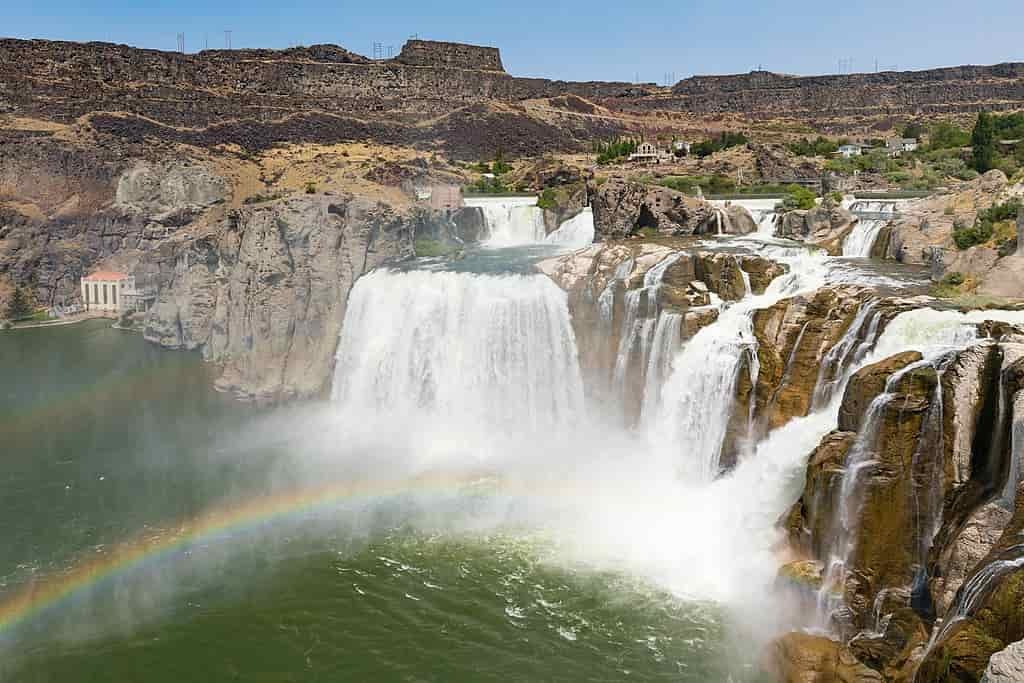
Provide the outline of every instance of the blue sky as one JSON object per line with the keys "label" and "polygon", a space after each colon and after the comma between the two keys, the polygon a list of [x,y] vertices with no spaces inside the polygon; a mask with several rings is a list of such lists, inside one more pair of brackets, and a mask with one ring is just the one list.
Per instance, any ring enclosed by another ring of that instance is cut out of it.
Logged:
{"label": "blue sky", "polygon": [[56,0],[21,2],[10,0],[0,14],[0,36],[110,41],[161,49],[175,49],[177,32],[185,32],[187,51],[224,45],[223,29],[232,29],[233,47],[272,47],[331,42],[371,57],[374,41],[399,48],[408,36],[500,46],[507,71],[517,75],[573,79],[664,81],[667,73],[679,78],[694,74],[746,72],[760,65],[769,70],[799,74],[836,73],[842,60],[852,60],[853,71],[874,71],[876,58],[883,68],[916,69],[950,65],[1024,61],[1024,2],[1020,0],[984,0],[966,3],[947,0],[827,1],[679,0],[671,3],[550,1],[367,2],[299,0],[202,1]]}

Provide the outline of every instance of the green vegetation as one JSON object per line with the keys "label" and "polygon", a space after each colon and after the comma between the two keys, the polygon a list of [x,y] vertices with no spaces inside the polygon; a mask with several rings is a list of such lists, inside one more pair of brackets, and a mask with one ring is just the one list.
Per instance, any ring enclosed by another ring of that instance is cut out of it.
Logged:
{"label": "green vegetation", "polygon": [[537,207],[547,210],[553,210],[557,208],[556,192],[551,188],[545,188],[537,199]]}
{"label": "green vegetation", "polygon": [[815,204],[816,195],[812,190],[798,185],[790,185],[787,193],[782,202],[783,208],[787,210],[801,209],[805,210],[813,208]]}
{"label": "green vegetation", "polygon": [[5,312],[5,317],[10,320],[15,321],[31,317],[33,312],[28,296],[21,287],[16,287],[7,305]]}
{"label": "green vegetation", "polygon": [[702,158],[731,147],[746,144],[749,140],[743,133],[723,132],[720,136],[691,145],[691,153]]}
{"label": "green vegetation", "polygon": [[817,156],[823,157],[833,155],[838,149],[839,143],[827,139],[822,136],[818,136],[814,141],[804,138],[799,141],[787,144],[787,147],[793,154],[812,157]]}
{"label": "green vegetation", "polygon": [[505,162],[503,156],[503,151],[499,148],[496,153],[494,161],[491,167],[491,172],[499,176],[510,172],[512,169],[511,165]]}
{"label": "green vegetation", "polygon": [[973,167],[980,173],[984,173],[992,169],[995,156],[995,130],[991,115],[983,111],[978,114],[976,123],[971,136]]}
{"label": "green vegetation", "polygon": [[618,138],[607,142],[596,142],[592,150],[597,154],[597,163],[603,165],[614,163],[626,158],[636,150],[638,143],[636,140],[625,138]]}
{"label": "green vegetation", "polygon": [[414,251],[417,257],[440,257],[450,255],[458,251],[458,246],[447,244],[439,240],[427,238],[417,238],[414,243]]}
{"label": "green vegetation", "polygon": [[317,191],[317,187],[316,183],[312,181],[308,181],[305,185],[305,194],[315,194]]}
{"label": "green vegetation", "polygon": [[935,151],[949,149],[957,149],[965,147],[970,144],[970,134],[953,123],[947,122],[939,122],[930,130],[929,139],[928,150]]}
{"label": "green vegetation", "polygon": [[977,245],[986,243],[995,238],[1001,251],[1005,243],[1016,240],[1014,224],[1015,219],[1022,206],[1021,200],[1012,200],[1006,203],[994,205],[988,209],[978,212],[974,225],[968,226],[958,223],[954,225],[953,238],[957,248],[963,250]]}

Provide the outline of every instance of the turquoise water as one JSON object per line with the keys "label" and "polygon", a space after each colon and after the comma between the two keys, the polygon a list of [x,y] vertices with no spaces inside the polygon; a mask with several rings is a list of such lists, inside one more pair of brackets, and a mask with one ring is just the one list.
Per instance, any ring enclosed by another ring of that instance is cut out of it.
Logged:
{"label": "turquoise water", "polygon": [[[388,498],[341,502],[195,540],[172,553],[100,581],[0,634],[0,681],[425,681],[658,680],[687,681],[757,680],[746,635],[715,605],[685,602],[629,576],[566,563],[537,529],[451,527],[448,514],[473,517],[472,497],[490,494],[455,490],[434,494],[411,492]],[[212,374],[195,354],[163,351],[99,321],[67,327],[0,334],[0,440],[4,465],[0,483],[0,604],[41,578],[59,575],[128,539],[170,528],[207,511],[310,483],[310,470],[318,480],[362,476],[351,460],[334,464],[330,450],[310,444],[304,416],[330,407],[310,404],[272,412],[237,403],[211,390]],[[316,462],[312,470],[297,468],[296,462]],[[428,508],[437,519],[422,519]]]}

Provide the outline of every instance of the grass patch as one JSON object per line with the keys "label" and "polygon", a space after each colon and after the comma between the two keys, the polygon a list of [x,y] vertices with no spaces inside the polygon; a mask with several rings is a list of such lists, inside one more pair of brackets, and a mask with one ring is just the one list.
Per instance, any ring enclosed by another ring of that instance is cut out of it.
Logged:
{"label": "grass patch", "polygon": [[417,257],[441,257],[453,254],[458,251],[458,247],[438,240],[427,238],[417,238],[414,243],[414,250]]}

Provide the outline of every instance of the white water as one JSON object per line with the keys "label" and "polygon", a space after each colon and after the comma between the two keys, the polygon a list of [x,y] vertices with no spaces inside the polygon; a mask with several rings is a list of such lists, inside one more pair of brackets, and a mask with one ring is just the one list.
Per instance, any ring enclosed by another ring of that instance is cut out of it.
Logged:
{"label": "white water", "polygon": [[861,219],[855,225],[853,229],[843,242],[843,256],[867,258],[871,256],[871,251],[880,231],[888,222],[887,220],[871,219]]}
{"label": "white water", "polygon": [[560,245],[573,249],[587,247],[594,241],[595,229],[592,209],[586,206],[580,213],[562,223],[559,227],[545,238],[545,242]]}
{"label": "white water", "polygon": [[542,210],[536,207],[537,197],[466,197],[465,205],[482,209],[489,236],[485,244],[491,247],[507,247],[541,243],[545,241],[546,233]]}
{"label": "white water", "polygon": [[421,415],[444,424],[460,423],[483,429],[535,429],[569,424],[582,413],[582,386],[565,293],[544,276],[487,276],[464,273],[378,270],[359,279],[352,291],[337,354],[333,397],[347,413],[384,412],[398,416]]}
{"label": "white water", "polygon": [[723,200],[712,200],[710,203],[717,208],[724,209],[727,204],[743,207],[748,211],[758,226],[757,234],[763,237],[771,237],[775,234],[776,206],[780,203],[780,199],[770,198],[772,199],[745,199]]}

